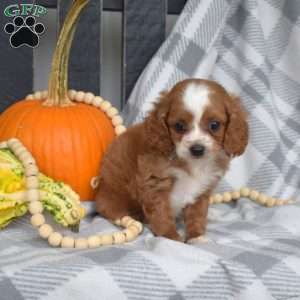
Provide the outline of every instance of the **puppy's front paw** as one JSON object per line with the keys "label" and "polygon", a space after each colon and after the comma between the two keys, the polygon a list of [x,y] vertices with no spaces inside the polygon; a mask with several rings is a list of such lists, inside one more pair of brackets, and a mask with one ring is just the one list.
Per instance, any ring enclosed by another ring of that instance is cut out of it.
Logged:
{"label": "puppy's front paw", "polygon": [[200,236],[193,238],[190,239],[186,242],[189,244],[194,244],[192,245],[199,244],[205,244],[209,242],[210,240],[204,235],[200,235]]}

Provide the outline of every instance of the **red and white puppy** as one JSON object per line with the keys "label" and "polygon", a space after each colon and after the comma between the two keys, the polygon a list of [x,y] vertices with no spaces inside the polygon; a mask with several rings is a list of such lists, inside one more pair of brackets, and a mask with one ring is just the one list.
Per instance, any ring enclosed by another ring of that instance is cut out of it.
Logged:
{"label": "red and white puppy", "polygon": [[232,157],[241,155],[244,151],[248,141],[248,127],[245,113],[240,104],[239,99],[227,93],[222,86],[213,81],[197,79],[189,79],[178,83],[168,92],[163,92],[158,102],[143,123],[131,127],[111,144],[102,162],[100,176],[100,181],[96,198],[97,211],[106,218],[113,220],[129,215],[148,223],[154,234],[176,240],[181,239],[176,229],[176,217],[182,216],[185,224],[187,241],[194,240],[204,235],[206,227],[209,198],[210,194],[224,174]]}

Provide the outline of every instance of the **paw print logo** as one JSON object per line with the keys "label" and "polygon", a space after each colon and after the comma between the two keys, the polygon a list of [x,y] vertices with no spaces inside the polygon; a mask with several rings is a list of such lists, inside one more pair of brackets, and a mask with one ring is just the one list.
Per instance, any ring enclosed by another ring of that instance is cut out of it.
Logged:
{"label": "paw print logo", "polygon": [[13,23],[7,23],[4,28],[4,31],[8,34],[10,34],[10,43],[13,48],[17,48],[26,45],[33,48],[37,47],[39,43],[39,35],[44,34],[45,28],[42,23],[36,23],[34,16],[27,16],[25,20],[22,16],[18,16],[14,18]]}

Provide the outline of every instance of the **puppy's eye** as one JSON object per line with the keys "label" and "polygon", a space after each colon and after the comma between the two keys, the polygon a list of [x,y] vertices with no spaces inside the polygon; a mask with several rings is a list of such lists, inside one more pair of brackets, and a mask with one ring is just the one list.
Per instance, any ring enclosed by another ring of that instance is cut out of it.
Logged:
{"label": "puppy's eye", "polygon": [[184,133],[186,130],[186,124],[184,122],[180,121],[179,121],[175,123],[174,128],[177,133]]}
{"label": "puppy's eye", "polygon": [[219,130],[220,126],[221,125],[219,121],[217,121],[213,120],[215,121],[210,121],[209,124],[209,130],[213,132],[215,132]]}

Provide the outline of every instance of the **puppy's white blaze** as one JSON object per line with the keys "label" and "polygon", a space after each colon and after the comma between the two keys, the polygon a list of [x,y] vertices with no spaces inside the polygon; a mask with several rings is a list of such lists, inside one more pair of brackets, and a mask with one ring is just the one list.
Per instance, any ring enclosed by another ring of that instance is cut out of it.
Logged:
{"label": "puppy's white blaze", "polygon": [[209,94],[210,92],[208,87],[204,85],[199,85],[192,83],[187,86],[184,92],[183,97],[183,102],[186,110],[192,113],[194,117],[194,123],[199,124],[199,123],[204,112],[210,101],[209,98]]}
{"label": "puppy's white blaze", "polygon": [[177,155],[182,158],[188,158],[190,155],[189,151],[189,147],[198,142],[202,144],[208,148],[212,147],[213,141],[211,137],[200,128],[200,121],[206,109],[210,103],[209,94],[210,92],[208,87],[203,84],[201,85],[194,84],[192,83],[187,86],[183,94],[183,99],[184,109],[190,112],[193,116],[191,127],[192,128],[188,133],[184,135],[182,139],[176,146]]}

